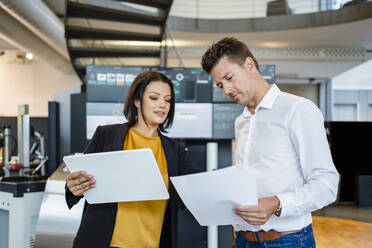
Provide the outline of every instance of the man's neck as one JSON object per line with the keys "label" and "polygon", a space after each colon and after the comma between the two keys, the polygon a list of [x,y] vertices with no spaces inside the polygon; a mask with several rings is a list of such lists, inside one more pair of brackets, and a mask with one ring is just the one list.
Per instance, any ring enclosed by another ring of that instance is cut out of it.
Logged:
{"label": "man's neck", "polygon": [[262,83],[257,91],[256,97],[253,100],[251,104],[246,105],[247,108],[252,115],[254,115],[257,107],[260,103],[269,90],[270,90],[271,86],[265,81],[266,82]]}

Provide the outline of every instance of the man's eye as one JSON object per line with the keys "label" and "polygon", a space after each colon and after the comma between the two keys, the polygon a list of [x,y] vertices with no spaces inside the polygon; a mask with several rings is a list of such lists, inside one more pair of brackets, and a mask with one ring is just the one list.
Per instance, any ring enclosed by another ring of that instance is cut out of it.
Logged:
{"label": "man's eye", "polygon": [[225,79],[230,80],[231,80],[233,76],[228,77]]}

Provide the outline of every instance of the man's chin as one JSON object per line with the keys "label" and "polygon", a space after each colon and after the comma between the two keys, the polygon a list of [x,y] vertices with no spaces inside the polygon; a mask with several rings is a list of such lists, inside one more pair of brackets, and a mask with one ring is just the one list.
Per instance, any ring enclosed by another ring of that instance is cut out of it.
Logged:
{"label": "man's chin", "polygon": [[242,106],[246,105],[242,102],[238,100],[234,100],[234,102],[241,106]]}

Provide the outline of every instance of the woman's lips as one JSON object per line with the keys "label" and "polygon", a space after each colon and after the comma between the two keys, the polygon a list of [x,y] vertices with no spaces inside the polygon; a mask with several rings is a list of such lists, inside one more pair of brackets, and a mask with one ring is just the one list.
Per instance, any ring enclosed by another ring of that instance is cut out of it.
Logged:
{"label": "woman's lips", "polygon": [[155,114],[161,117],[163,117],[165,114],[165,112],[161,111],[155,111]]}

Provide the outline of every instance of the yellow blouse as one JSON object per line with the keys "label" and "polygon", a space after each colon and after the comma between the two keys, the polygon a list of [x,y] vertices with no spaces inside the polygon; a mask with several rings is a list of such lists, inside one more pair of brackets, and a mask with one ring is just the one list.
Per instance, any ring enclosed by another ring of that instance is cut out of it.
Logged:
{"label": "yellow blouse", "polygon": [[[147,248],[152,248],[159,247],[159,244],[163,221],[167,203],[167,200],[153,200],[151,201],[123,202],[119,202],[117,212],[114,230],[110,246],[124,248],[140,247]],[[125,150],[149,148],[153,151],[154,155],[167,188],[169,188],[169,183],[166,158],[161,142],[160,137],[147,137],[142,135],[133,129],[130,128],[125,140],[123,149]]]}

